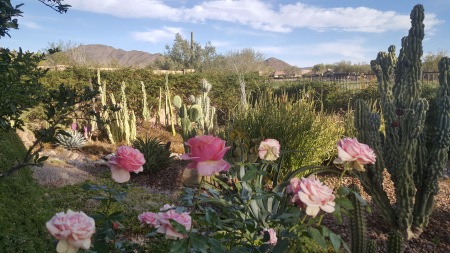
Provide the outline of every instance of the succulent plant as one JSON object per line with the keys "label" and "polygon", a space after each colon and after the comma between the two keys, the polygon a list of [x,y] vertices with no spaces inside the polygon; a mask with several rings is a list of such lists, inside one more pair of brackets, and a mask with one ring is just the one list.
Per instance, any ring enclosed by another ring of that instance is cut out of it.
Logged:
{"label": "succulent plant", "polygon": [[170,166],[174,159],[171,155],[170,148],[170,142],[165,144],[160,142],[159,138],[141,138],[137,137],[132,143],[133,147],[139,150],[144,156],[146,162],[143,166],[145,172],[157,172],[165,169]]}
{"label": "succulent plant", "polygon": [[63,133],[58,133],[56,136],[58,143],[66,149],[70,150],[73,149],[78,149],[84,146],[87,142],[83,134],[77,131],[69,130],[68,130]]}

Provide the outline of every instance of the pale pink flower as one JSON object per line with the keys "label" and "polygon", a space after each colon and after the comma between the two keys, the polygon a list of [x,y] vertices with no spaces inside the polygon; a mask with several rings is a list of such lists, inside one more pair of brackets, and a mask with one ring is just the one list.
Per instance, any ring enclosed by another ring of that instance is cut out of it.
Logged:
{"label": "pale pink flower", "polygon": [[191,138],[185,143],[189,148],[190,152],[182,155],[181,159],[191,161],[186,168],[197,169],[199,175],[206,176],[210,176],[221,171],[229,171],[230,166],[223,158],[225,154],[231,147],[225,147],[225,141],[217,137],[209,135],[204,135]]}
{"label": "pale pink flower", "polygon": [[144,212],[138,216],[138,218],[141,223],[142,224],[149,225],[153,227],[158,228],[160,225],[159,218],[158,214],[151,212]]}
{"label": "pale pink flower", "polygon": [[189,235],[180,233],[175,230],[169,220],[173,220],[178,223],[185,227],[186,231],[190,231],[192,224],[192,219],[188,212],[178,213],[175,210],[171,209],[173,206],[165,204],[158,213],[145,212],[138,216],[138,218],[142,224],[149,225],[152,227],[158,228],[156,232],[164,234],[167,239],[176,239],[185,238]]}
{"label": "pale pink flower", "polygon": [[258,149],[258,152],[260,159],[269,161],[273,161],[277,159],[279,157],[280,149],[280,145],[278,141],[274,139],[266,139],[260,143],[260,145]]}
{"label": "pale pink flower", "polygon": [[130,172],[138,173],[143,171],[143,167],[142,165],[146,162],[144,157],[142,153],[137,149],[127,146],[120,146],[117,150],[115,155],[110,158],[108,162],[111,170],[113,180],[119,183],[123,183],[130,180]]}
{"label": "pale pink flower", "polygon": [[272,228],[266,229],[268,228],[264,228],[263,232],[262,230],[261,232],[261,236],[262,234],[263,236],[265,231],[269,234],[269,241],[266,243],[273,245],[274,245],[278,242],[277,241],[276,231]]}
{"label": "pale pink flower", "polygon": [[50,234],[59,241],[57,245],[56,251],[59,253],[74,253],[78,251],[78,249],[89,249],[91,244],[91,237],[95,232],[95,223],[94,219],[88,216],[83,212],[74,212],[68,209],[67,213],[62,212],[58,213],[50,220],[45,224]]}
{"label": "pale pink flower", "polygon": [[170,211],[162,212],[158,213],[160,224],[157,231],[159,233],[163,233],[167,239],[177,239],[186,238],[188,234],[183,234],[176,231],[172,226],[169,220],[173,220],[178,223],[184,226],[188,232],[191,228],[192,224],[192,220],[190,215],[186,212],[180,213],[175,212],[175,210],[168,210]]}
{"label": "pale pink flower", "polygon": [[291,202],[298,204],[301,208],[304,208],[307,215],[314,217],[319,213],[320,209],[328,213],[334,212],[335,208],[335,203],[334,201],[335,197],[332,189],[325,185],[313,176],[299,180],[298,178],[292,178],[290,181],[290,185],[287,190],[288,192],[292,192],[294,195]]}
{"label": "pale pink flower", "polygon": [[364,144],[358,142],[356,138],[355,139],[349,138],[345,138],[338,141],[337,145],[338,153],[338,158],[334,159],[334,163],[339,164],[350,163],[350,166],[358,171],[365,171],[364,165],[369,164],[374,164],[376,160],[376,156],[374,152],[368,145]]}

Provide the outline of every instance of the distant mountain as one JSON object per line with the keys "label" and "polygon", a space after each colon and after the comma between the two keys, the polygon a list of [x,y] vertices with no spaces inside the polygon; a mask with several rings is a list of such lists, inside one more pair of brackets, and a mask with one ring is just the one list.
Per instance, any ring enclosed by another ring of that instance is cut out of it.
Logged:
{"label": "distant mountain", "polygon": [[[152,54],[147,52],[134,50],[129,51],[113,48],[115,47],[99,44],[91,44],[87,45],[82,45],[60,53],[67,54],[67,57],[77,64],[84,64],[89,66],[112,67],[129,67],[144,68],[155,62],[159,57],[163,57],[163,55],[159,53]],[[272,71],[296,71],[300,69],[274,57],[270,57],[264,61],[266,67]],[[46,65],[65,64],[56,62],[52,64],[49,62],[43,63]]]}
{"label": "distant mountain", "polygon": [[149,53],[135,50],[127,51],[109,46],[97,44],[93,44],[89,45],[82,45],[77,48],[83,52],[89,65],[95,64],[93,65],[107,66],[116,65],[126,67],[135,67],[142,68],[147,66],[153,63],[156,59],[162,55],[158,53],[154,54]]}
{"label": "distant mountain", "polygon": [[293,66],[283,61],[273,57],[271,57],[267,59],[266,58],[265,63],[269,69],[270,68],[273,71],[279,71],[292,72],[296,72],[300,73],[301,71],[301,69],[295,66]]}

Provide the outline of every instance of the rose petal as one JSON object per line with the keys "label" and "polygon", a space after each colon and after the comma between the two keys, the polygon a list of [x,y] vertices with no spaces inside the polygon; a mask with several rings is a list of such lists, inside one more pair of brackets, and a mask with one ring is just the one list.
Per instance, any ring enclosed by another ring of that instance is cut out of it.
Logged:
{"label": "rose petal", "polygon": [[127,182],[130,180],[130,174],[128,171],[123,169],[117,165],[112,165],[110,166],[112,179],[118,183],[122,183]]}

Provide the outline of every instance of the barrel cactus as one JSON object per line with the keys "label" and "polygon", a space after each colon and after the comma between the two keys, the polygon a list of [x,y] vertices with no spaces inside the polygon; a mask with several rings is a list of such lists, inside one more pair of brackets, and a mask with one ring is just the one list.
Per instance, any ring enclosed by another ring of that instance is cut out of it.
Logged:
{"label": "barrel cactus", "polygon": [[[410,239],[419,236],[428,223],[433,206],[433,200],[438,191],[438,180],[447,162],[447,155],[450,142],[450,59],[446,58],[441,59],[439,66],[440,73],[439,77],[440,87],[437,98],[438,112],[439,116],[437,122],[427,122],[431,127],[425,125],[426,114],[429,107],[427,100],[420,97],[421,91],[421,57],[423,53],[422,42],[424,35],[424,9],[422,5],[416,5],[413,9],[410,16],[412,25],[408,35],[401,40],[402,47],[397,59],[394,46],[389,47],[388,52],[380,52],[375,60],[371,61],[371,66],[377,77],[385,129],[384,133],[380,133],[381,116],[377,113],[371,112],[366,102],[358,100],[355,105],[355,126],[358,132],[358,139],[372,147],[377,155],[376,164],[367,166],[367,172],[356,172],[366,192],[370,194],[384,217],[394,228],[402,232],[405,239]],[[395,187],[396,203],[391,205],[382,185],[383,179],[382,171],[386,168],[390,175]],[[432,141],[431,145],[427,145],[428,140]],[[431,134],[427,129],[434,129]]]}

